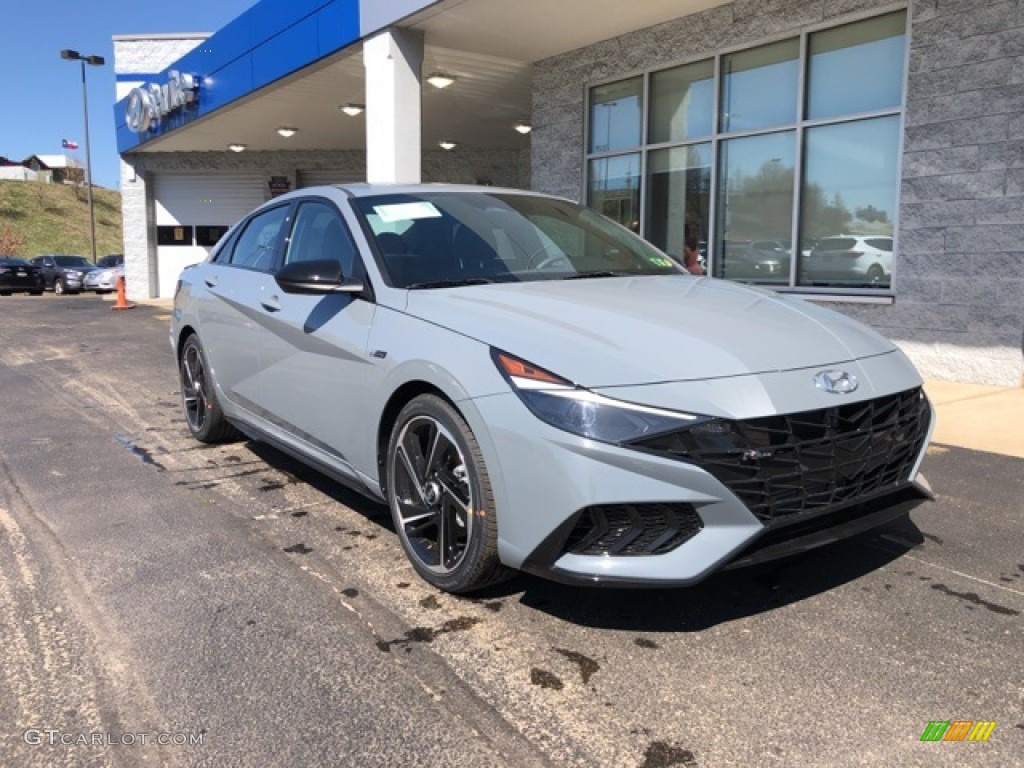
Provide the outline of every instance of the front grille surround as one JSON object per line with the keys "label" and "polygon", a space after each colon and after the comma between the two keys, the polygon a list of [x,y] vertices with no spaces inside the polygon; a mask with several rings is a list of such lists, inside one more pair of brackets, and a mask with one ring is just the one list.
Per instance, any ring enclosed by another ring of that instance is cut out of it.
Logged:
{"label": "front grille surround", "polygon": [[692,505],[684,503],[625,503],[589,506],[582,510],[564,545],[564,551],[572,554],[596,556],[631,556],[660,555],[672,551],[696,535],[703,527],[703,521]]}
{"label": "front grille surround", "polygon": [[759,520],[769,525],[808,515],[908,482],[927,437],[931,418],[931,407],[921,387],[891,395],[809,411],[743,420],[717,419],[688,428],[634,442],[630,446],[700,466],[726,486]]}

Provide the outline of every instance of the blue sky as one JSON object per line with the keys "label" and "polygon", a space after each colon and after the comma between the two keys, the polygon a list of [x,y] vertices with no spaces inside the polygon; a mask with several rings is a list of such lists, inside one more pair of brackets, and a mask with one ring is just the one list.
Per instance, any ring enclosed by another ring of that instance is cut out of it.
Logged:
{"label": "blue sky", "polygon": [[256,0],[178,0],[171,4],[121,0],[95,0],[91,2],[71,2],[67,0],[12,0],[3,4],[4,38],[0,53],[0,155],[19,161],[33,154],[61,154],[61,142],[64,138],[78,142],[80,149],[73,153],[84,165],[85,152],[79,63],[61,60],[59,50],[69,47],[85,55],[98,54],[107,60],[103,67],[87,66],[90,132],[94,183],[111,188],[118,188],[119,172],[113,118],[115,87],[111,37],[116,34],[187,32],[213,33],[253,4]]}

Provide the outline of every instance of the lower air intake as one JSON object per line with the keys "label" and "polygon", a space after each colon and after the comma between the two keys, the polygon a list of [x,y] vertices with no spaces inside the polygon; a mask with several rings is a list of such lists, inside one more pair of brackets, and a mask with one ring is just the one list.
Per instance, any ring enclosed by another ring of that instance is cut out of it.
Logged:
{"label": "lower air intake", "polygon": [[697,534],[703,528],[703,521],[690,504],[650,503],[599,505],[585,508],[569,537],[566,546],[566,552],[582,555],[636,556],[664,554],[676,548]]}

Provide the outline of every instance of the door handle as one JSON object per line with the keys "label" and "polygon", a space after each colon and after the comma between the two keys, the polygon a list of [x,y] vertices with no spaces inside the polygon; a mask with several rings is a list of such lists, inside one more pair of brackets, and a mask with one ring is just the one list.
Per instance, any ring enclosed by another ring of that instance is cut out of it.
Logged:
{"label": "door handle", "polygon": [[211,288],[216,287],[218,280],[216,276],[209,276],[204,278],[204,281],[207,286]]}
{"label": "door handle", "polygon": [[280,311],[281,307],[279,298],[276,296],[271,296],[261,300],[260,303],[267,311],[272,312]]}

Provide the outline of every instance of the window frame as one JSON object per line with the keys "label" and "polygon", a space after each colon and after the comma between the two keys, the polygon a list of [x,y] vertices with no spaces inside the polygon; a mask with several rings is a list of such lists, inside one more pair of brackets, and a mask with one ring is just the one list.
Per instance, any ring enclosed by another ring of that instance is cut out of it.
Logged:
{"label": "window frame", "polygon": [[304,204],[319,204],[328,207],[334,214],[342,226],[352,250],[351,274],[345,274],[344,279],[349,280],[356,276],[360,276],[365,278],[366,272],[358,245],[353,235],[350,227],[338,205],[331,199],[321,195],[311,195],[291,200],[292,208],[288,215],[286,235],[279,248],[273,271],[275,274],[286,265],[285,261],[298,220],[299,211]]}
{"label": "window frame", "polygon": [[[726,140],[784,132],[793,132],[795,141],[793,210],[790,234],[793,251],[788,285],[765,284],[760,286],[782,293],[802,294],[806,297],[823,296],[839,299],[847,295],[852,301],[871,296],[891,303],[898,281],[900,185],[902,178],[911,43],[912,13],[908,3],[896,3],[841,16],[817,24],[719,49],[712,53],[688,57],[583,83],[583,150],[580,199],[589,205],[592,161],[639,153],[640,174],[639,197],[639,234],[646,239],[649,232],[648,212],[649,152],[711,142],[712,159],[708,229],[708,274],[713,274],[713,266],[718,256],[717,230],[719,177],[721,169],[721,144]],[[893,217],[893,270],[888,288],[881,289],[808,286],[797,285],[804,174],[805,135],[807,129],[890,116],[898,117],[900,127],[897,148],[897,202]],[[808,75],[810,64],[810,35],[899,12],[904,13],[904,45],[899,104],[893,107],[808,120]],[[794,38],[798,39],[799,61],[797,88],[796,122],[754,130],[722,132],[721,125],[722,62],[725,56]],[[709,59],[713,61],[712,134],[679,140],[649,143],[652,81],[655,74]],[[620,148],[613,151],[591,152],[591,93],[594,88],[638,77],[642,77],[641,143],[637,146]]]}
{"label": "window frame", "polygon": [[[242,221],[236,233],[232,234],[231,239],[218,253],[217,263],[222,266],[267,274],[273,274],[277,271],[284,234],[290,230],[290,223],[292,203],[290,201],[280,204],[257,209]],[[259,217],[283,209],[285,213],[285,217],[279,230],[275,237],[270,263],[267,268],[262,269],[247,265],[237,264],[233,261],[236,249],[251,224]],[[222,255],[227,258],[222,260]]]}

